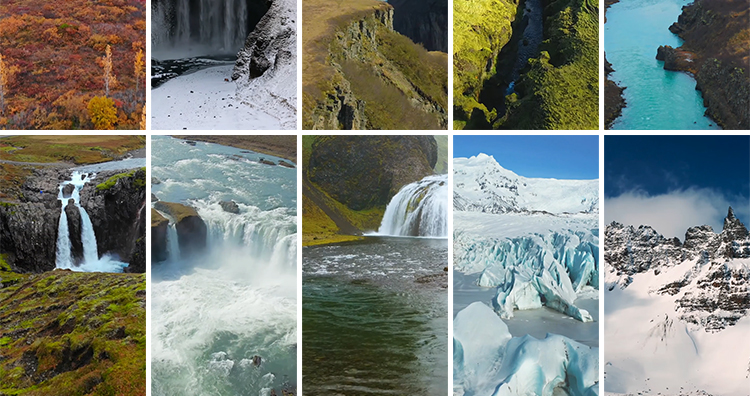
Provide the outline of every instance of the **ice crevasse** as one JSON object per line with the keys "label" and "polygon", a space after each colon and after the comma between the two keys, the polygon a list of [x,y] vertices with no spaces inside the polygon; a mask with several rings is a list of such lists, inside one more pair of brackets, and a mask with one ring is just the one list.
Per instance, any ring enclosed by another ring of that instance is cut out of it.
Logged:
{"label": "ice crevasse", "polygon": [[599,271],[597,230],[590,231],[555,231],[544,234],[535,234],[514,238],[483,238],[459,231],[454,234],[454,253],[456,269],[465,273],[481,272],[478,282],[479,286],[496,288],[496,295],[492,302],[494,310],[504,319],[512,318],[514,310],[536,309],[546,306],[584,322],[592,321],[591,315],[585,310],[578,307],[574,303],[579,294],[589,289],[598,289],[598,277]]}
{"label": "ice crevasse", "polygon": [[548,396],[566,394],[587,396],[598,395],[598,349],[581,344],[560,335],[549,334],[542,340],[527,335],[522,337],[511,337],[507,326],[490,307],[480,302],[475,302],[458,313],[454,321],[453,356],[454,395],[491,395],[495,396],[532,395]]}

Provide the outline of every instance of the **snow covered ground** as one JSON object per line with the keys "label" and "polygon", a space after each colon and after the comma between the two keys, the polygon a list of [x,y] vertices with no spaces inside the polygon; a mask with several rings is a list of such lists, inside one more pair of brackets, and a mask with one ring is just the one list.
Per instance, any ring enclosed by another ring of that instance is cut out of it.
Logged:
{"label": "snow covered ground", "polygon": [[[284,101],[254,100],[252,91],[245,89],[238,89],[238,84],[230,80],[234,65],[230,64],[204,69],[194,73],[183,75],[168,81],[158,88],[152,90],[151,96],[153,113],[151,116],[152,128],[156,130],[265,130],[292,129],[296,127],[296,111]],[[258,97],[267,95],[262,95],[258,91]]]}
{"label": "snow covered ground", "polygon": [[[701,285],[701,280],[710,278],[709,271],[711,267],[699,258],[632,275],[632,281],[625,285],[606,263],[604,310],[605,358],[605,392],[609,395],[649,393],[667,395],[707,393],[716,396],[750,396],[750,317],[744,317],[735,324],[718,331],[707,331],[702,325],[692,324],[680,319],[682,310],[677,302],[691,293],[710,292],[710,288]],[[750,266],[750,259],[733,259],[725,262],[729,269],[747,273]],[[685,279],[691,280],[673,295],[663,292],[663,287]]]}

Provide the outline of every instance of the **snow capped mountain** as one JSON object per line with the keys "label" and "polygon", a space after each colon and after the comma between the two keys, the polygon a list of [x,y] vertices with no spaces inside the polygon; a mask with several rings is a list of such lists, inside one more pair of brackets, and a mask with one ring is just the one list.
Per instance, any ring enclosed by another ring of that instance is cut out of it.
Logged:
{"label": "snow capped mountain", "polygon": [[454,209],[458,211],[473,211],[489,213],[526,212],[547,212],[555,214],[587,212],[588,213],[598,212],[599,199],[598,190],[598,180],[564,180],[522,177],[500,166],[494,158],[485,154],[481,154],[468,158],[454,158]]}
{"label": "snow capped mountain", "polygon": [[605,376],[605,391],[617,394],[634,393],[650,389],[650,393],[677,394],[677,387],[684,393],[747,396],[750,392],[750,310],[750,236],[730,207],[721,233],[715,233],[710,226],[691,227],[687,230],[683,244],[677,238],[666,239],[649,226],[636,227],[613,223],[606,227],[604,265],[606,290],[605,299],[605,328],[607,369]]}

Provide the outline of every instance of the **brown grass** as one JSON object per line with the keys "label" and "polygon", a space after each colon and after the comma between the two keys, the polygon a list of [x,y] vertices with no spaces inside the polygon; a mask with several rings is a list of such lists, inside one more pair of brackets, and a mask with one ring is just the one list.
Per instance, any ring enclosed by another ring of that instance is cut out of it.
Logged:
{"label": "brown grass", "polygon": [[110,161],[119,157],[130,151],[145,148],[145,136],[118,136],[114,135],[102,136],[50,136],[13,136],[0,139],[0,159],[13,161],[46,163],[59,162],[65,162],[77,164],[90,164]]}
{"label": "brown grass", "polygon": [[297,139],[296,135],[281,135],[277,136],[265,135],[252,136],[238,135],[212,136],[206,135],[176,135],[173,137],[189,140],[196,140],[255,151],[260,153],[272,155],[289,160],[296,163],[297,159]]}

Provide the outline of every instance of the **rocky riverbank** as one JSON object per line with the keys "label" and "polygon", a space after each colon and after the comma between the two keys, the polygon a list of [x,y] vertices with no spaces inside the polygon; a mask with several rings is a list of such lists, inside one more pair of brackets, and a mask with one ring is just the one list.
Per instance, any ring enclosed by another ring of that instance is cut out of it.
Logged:
{"label": "rocky riverbank", "polygon": [[697,0],[683,8],[677,22],[670,26],[669,30],[684,40],[683,45],[677,48],[666,46],[659,47],[656,58],[664,61],[664,69],[675,70],[691,73],[696,79],[696,89],[702,91],[707,114],[725,129],[750,129],[750,35],[750,1],[720,0]]}
{"label": "rocky riverbank", "polygon": [[175,138],[213,143],[254,151],[260,153],[272,155],[289,160],[295,163],[297,162],[297,140],[295,135],[281,135],[277,136],[265,135],[250,136],[236,135],[217,136],[213,135],[186,135],[184,136],[174,136]]}

